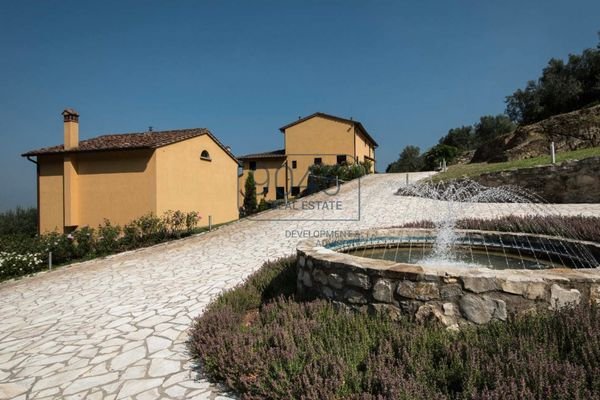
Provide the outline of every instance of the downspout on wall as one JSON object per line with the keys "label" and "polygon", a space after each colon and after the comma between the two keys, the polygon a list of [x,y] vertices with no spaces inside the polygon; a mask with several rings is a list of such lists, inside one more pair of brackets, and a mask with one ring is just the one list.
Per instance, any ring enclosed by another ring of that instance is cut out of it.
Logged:
{"label": "downspout on wall", "polygon": [[41,228],[40,213],[40,167],[38,161],[34,160],[31,156],[27,156],[26,159],[36,165],[36,199],[37,197],[36,203],[37,225],[37,229],[38,233],[41,233],[40,226]]}

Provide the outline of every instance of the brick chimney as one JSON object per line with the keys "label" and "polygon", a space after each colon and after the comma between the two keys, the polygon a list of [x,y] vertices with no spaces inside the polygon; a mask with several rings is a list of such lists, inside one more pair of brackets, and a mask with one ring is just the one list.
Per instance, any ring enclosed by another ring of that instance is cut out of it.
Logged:
{"label": "brick chimney", "polygon": [[[78,225],[79,211],[79,191],[77,165],[76,155],[69,154],[65,154],[63,161],[63,208],[64,226],[65,232],[69,232]],[[64,150],[70,150],[78,147],[79,143],[79,126],[78,121],[79,115],[74,109],[65,109],[62,113],[64,120]]]}
{"label": "brick chimney", "polygon": [[64,146],[65,150],[67,150],[78,147],[79,141],[79,114],[75,110],[71,109],[65,109],[62,113],[64,120]]}

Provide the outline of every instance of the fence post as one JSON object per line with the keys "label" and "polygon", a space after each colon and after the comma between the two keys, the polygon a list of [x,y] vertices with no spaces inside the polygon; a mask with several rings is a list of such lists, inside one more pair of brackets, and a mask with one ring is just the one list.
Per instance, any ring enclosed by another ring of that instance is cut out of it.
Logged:
{"label": "fence post", "polygon": [[212,229],[212,216],[210,215],[208,216],[209,220],[209,231],[213,230]]}
{"label": "fence post", "polygon": [[551,147],[550,145],[551,152],[551,156],[552,164],[554,164],[556,163],[555,150],[555,146],[554,142],[551,142]]}
{"label": "fence post", "polygon": [[409,175],[407,172],[406,177],[406,186],[410,185],[409,184]]}
{"label": "fence post", "polygon": [[48,262],[49,270],[53,269],[52,268],[52,252],[49,252],[48,257]]}

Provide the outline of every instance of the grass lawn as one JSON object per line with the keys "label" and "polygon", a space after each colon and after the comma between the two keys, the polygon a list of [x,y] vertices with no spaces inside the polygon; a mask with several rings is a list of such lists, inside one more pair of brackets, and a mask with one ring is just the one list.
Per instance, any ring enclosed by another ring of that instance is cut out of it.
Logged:
{"label": "grass lawn", "polygon": [[[454,165],[449,167],[447,172],[441,173],[434,176],[433,180],[437,181],[442,180],[449,180],[464,177],[473,177],[481,174],[500,171],[538,166],[547,165],[551,163],[551,157],[548,155],[533,158],[497,163],[478,163],[459,165]],[[559,162],[567,160],[579,160],[600,155],[600,147],[590,148],[567,152],[556,153],[556,161]]]}

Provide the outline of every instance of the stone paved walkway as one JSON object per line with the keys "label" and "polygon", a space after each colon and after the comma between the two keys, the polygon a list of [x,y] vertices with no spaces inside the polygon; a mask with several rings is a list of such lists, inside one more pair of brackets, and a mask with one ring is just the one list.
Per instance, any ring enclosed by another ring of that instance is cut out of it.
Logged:
{"label": "stone paved walkway", "polygon": [[[17,281],[0,284],[0,398],[29,399],[75,398],[80,399],[205,399],[226,398],[204,379],[195,380],[185,346],[186,332],[191,322],[216,294],[239,283],[265,261],[293,253],[300,236],[321,235],[325,231],[396,225],[425,215],[434,217],[445,209],[438,203],[398,197],[392,193],[405,182],[404,174],[368,176],[360,181],[360,221],[327,221],[358,218],[358,181],[344,185],[339,194],[331,197],[320,195],[310,200],[335,200],[342,210],[320,209],[316,203],[299,205],[297,209],[271,211],[258,217],[269,221],[245,220],[228,225],[210,233],[146,249],[70,266]],[[600,205],[563,205],[552,207],[554,213],[600,215]],[[471,215],[491,216],[513,211],[508,205],[484,206],[471,208]],[[411,180],[422,178],[424,174],[411,174]]]}

